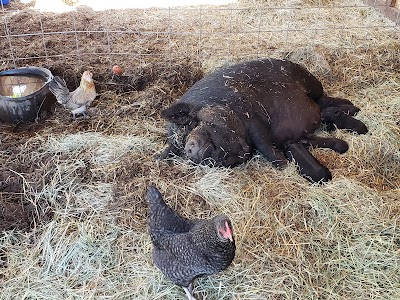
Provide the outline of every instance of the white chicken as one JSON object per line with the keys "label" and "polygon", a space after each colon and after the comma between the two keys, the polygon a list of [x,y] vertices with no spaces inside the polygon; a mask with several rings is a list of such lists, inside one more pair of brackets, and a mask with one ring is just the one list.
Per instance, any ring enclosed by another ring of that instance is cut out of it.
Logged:
{"label": "white chicken", "polygon": [[87,70],[83,74],[81,79],[80,86],[74,90],[75,91],[70,92],[65,82],[61,77],[55,76],[49,84],[49,90],[54,94],[56,98],[58,103],[62,104],[65,108],[69,109],[73,115],[73,119],[76,119],[76,114],[82,114],[87,118],[87,109],[90,105],[97,95],[91,72]]}

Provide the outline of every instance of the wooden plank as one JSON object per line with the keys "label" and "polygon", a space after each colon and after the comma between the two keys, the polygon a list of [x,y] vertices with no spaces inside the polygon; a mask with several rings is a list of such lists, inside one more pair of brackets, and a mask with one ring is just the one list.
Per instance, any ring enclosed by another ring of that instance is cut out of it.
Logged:
{"label": "wooden plank", "polygon": [[364,0],[364,3],[373,7],[379,12],[384,15],[388,18],[393,21],[398,25],[400,25],[400,14],[399,3],[395,0]]}

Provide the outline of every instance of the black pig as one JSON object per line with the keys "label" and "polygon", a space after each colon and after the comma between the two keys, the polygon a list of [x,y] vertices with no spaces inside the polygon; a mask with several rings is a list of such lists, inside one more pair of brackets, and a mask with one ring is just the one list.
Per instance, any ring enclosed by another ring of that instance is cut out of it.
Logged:
{"label": "black pig", "polygon": [[196,163],[211,161],[217,165],[234,166],[247,161],[256,149],[277,167],[284,166],[288,160],[295,160],[302,175],[312,182],[327,181],[332,178],[330,171],[309,153],[307,146],[330,148],[342,154],[349,148],[345,141],[334,138],[325,138],[314,136],[314,132],[323,122],[330,131],[336,127],[363,134],[367,132],[366,126],[360,121],[352,118],[360,110],[346,99],[334,98],[325,95],[321,83],[303,67],[287,60],[267,59],[260,59],[222,68],[194,84],[176,103],[161,112],[161,116],[168,121],[169,146],[159,157],[165,158],[173,154],[187,157]]}

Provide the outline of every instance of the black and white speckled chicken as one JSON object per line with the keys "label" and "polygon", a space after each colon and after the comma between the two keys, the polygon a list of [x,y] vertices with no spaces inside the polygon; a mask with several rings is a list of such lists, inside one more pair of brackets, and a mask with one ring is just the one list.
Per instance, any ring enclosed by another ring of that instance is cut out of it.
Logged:
{"label": "black and white speckled chicken", "polygon": [[49,84],[49,89],[55,96],[58,102],[71,111],[75,120],[77,114],[82,114],[86,117],[86,111],[89,106],[96,96],[96,92],[94,83],[92,77],[92,73],[88,70],[83,73],[81,80],[80,86],[74,90],[75,91],[70,92],[65,82],[61,77],[55,76]]}
{"label": "black and white speckled chicken", "polygon": [[155,265],[172,281],[183,288],[189,300],[195,300],[192,294],[193,288],[193,281],[197,276],[214,274],[227,268],[233,260],[235,255],[235,243],[231,223],[228,217],[221,215],[215,217],[209,220],[189,220],[184,218],[166,204],[157,188],[153,186],[148,186],[147,197],[149,205],[149,230],[153,246],[153,260]]}

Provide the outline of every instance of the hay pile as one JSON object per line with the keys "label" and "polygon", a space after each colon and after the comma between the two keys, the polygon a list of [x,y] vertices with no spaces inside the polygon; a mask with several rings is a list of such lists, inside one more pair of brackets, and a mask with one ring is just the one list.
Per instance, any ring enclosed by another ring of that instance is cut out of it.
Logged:
{"label": "hay pile", "polygon": [[[171,204],[187,217],[208,217],[223,213],[232,217],[238,251],[233,265],[223,273],[197,280],[194,294],[200,299],[400,299],[400,232],[399,227],[400,199],[400,113],[400,45],[398,29],[386,19],[355,1],[268,1],[235,3],[243,9],[208,10],[204,7],[191,10],[151,10],[96,12],[81,8],[76,13],[40,14],[24,6],[19,12],[3,12],[11,31],[18,34],[40,31],[40,19],[46,31],[69,30],[64,26],[97,30],[106,29],[105,17],[109,12],[109,28],[122,31],[137,30],[151,32],[185,32],[189,34],[145,34],[125,33],[111,34],[113,50],[109,50],[105,32],[79,33],[79,49],[76,48],[75,34],[13,37],[13,58],[28,58],[16,61],[18,66],[29,64],[46,66],[56,74],[65,77],[70,87],[75,87],[83,70],[88,67],[93,70],[100,95],[90,110],[91,118],[73,122],[68,112],[58,106],[50,117],[37,124],[0,125],[0,230],[0,299],[185,299],[183,291],[170,283],[152,264],[150,240],[146,228],[147,211],[144,195],[148,183],[156,184]],[[351,147],[343,156],[320,148],[312,151],[332,172],[334,179],[324,186],[311,185],[298,175],[293,164],[282,171],[276,170],[264,158],[257,156],[246,164],[232,169],[194,166],[177,157],[171,163],[154,161],[153,155],[163,149],[165,141],[164,121],[159,118],[159,110],[169,105],[206,72],[224,64],[257,56],[286,57],[305,65],[319,77],[330,95],[348,98],[363,110],[356,116],[369,127],[368,135],[360,136],[339,131],[319,134],[344,138]],[[119,62],[125,69],[125,77],[118,81],[110,75],[110,66]],[[6,53],[0,65],[4,70],[13,66],[12,54]],[[279,31],[289,26],[298,29],[315,25],[315,31]],[[278,5],[301,7],[295,10],[267,9]],[[0,41],[2,49],[9,49],[9,41],[3,36]],[[268,31],[247,33],[250,28],[258,30],[263,25]],[[336,8],[337,3],[352,4],[352,8]],[[195,30],[201,22],[202,35]]]}

